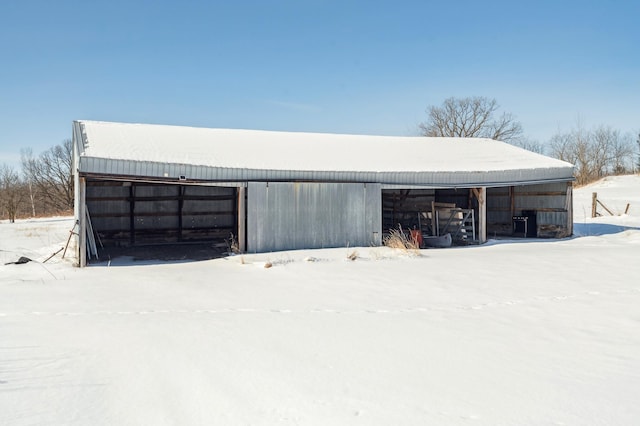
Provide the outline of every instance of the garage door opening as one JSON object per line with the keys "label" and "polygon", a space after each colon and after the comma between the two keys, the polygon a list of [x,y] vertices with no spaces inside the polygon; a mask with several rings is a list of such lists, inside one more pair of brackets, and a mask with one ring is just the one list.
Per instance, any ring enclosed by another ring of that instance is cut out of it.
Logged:
{"label": "garage door opening", "polygon": [[215,258],[229,252],[232,236],[238,237],[238,188],[230,187],[101,180],[86,179],[86,205],[96,248],[95,255],[86,257],[91,261],[102,261],[121,256],[129,256],[136,260],[198,260]]}

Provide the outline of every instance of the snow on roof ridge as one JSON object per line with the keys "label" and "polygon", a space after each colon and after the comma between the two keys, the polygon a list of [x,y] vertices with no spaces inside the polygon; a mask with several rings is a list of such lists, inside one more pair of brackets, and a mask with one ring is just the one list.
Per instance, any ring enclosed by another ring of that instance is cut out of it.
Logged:
{"label": "snow on roof ridge", "polygon": [[194,126],[188,125],[149,123],[127,122],[120,122],[97,120],[76,120],[77,122],[85,124],[125,126],[158,127],[185,129],[193,129],[217,131],[242,132],[247,132],[277,134],[311,135],[326,136],[361,137],[387,139],[385,138],[399,139],[420,140],[436,139],[440,140],[444,139],[451,140],[483,140],[501,142],[490,138],[482,137],[429,137],[418,135],[411,136],[409,135],[382,135],[358,133],[347,133],[289,130],[252,129],[246,128],[216,127]]}

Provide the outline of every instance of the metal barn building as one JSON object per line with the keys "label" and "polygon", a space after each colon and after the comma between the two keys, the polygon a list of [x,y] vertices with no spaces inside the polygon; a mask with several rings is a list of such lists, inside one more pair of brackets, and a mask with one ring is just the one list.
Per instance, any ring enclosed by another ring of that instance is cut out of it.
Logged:
{"label": "metal barn building", "polygon": [[292,249],[379,245],[390,228],[419,229],[436,234],[447,231],[453,219],[456,235],[463,233],[465,243],[484,243],[488,237],[564,237],[572,234],[572,197],[573,165],[490,139],[371,136],[198,128],[189,127],[85,121],[73,122],[76,221],[78,225],[78,260],[81,267],[108,247],[133,247],[170,246],[178,250],[203,242],[210,247],[225,246],[232,235],[239,251],[255,253]]}

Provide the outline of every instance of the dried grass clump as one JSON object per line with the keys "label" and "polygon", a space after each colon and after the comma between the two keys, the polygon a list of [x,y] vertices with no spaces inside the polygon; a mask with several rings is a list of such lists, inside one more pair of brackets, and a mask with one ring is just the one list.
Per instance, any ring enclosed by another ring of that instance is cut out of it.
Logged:
{"label": "dried grass clump", "polygon": [[398,229],[390,229],[389,233],[390,234],[383,239],[383,245],[392,248],[400,249],[405,250],[419,250],[419,243],[413,239],[407,237],[407,236],[402,230],[401,226],[399,226]]}
{"label": "dried grass clump", "polygon": [[347,254],[347,259],[353,261],[354,261],[359,257],[359,253],[355,250],[354,250]]}
{"label": "dried grass clump", "polygon": [[236,254],[240,254],[239,244],[234,234],[230,232],[230,237],[227,241],[228,249],[229,253]]}

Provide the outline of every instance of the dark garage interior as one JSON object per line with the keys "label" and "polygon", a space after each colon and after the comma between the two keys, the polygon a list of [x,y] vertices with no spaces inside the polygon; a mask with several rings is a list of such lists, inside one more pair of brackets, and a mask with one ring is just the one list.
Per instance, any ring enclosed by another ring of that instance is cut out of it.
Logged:
{"label": "dark garage interior", "polygon": [[86,204],[95,241],[97,259],[103,260],[120,256],[131,256],[137,260],[152,259],[171,260],[215,258],[229,251],[232,235],[237,236],[237,188],[229,187],[112,180],[86,179]]}

